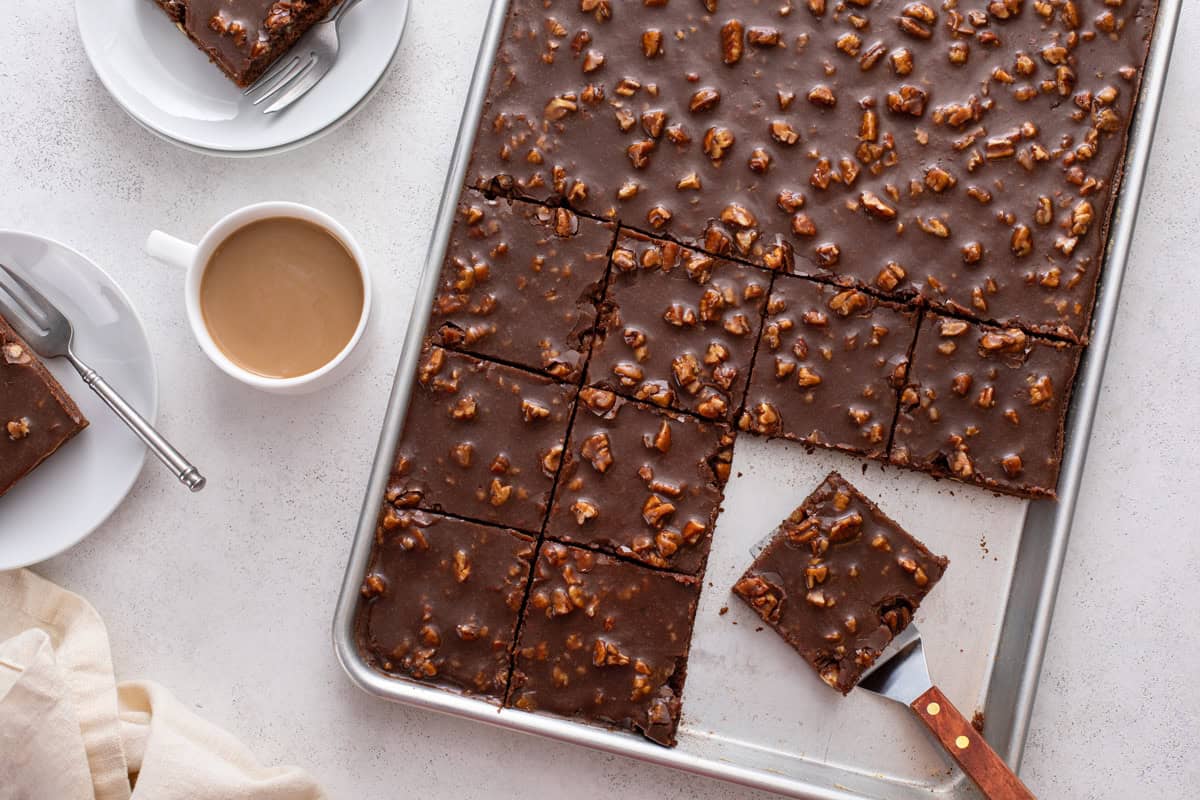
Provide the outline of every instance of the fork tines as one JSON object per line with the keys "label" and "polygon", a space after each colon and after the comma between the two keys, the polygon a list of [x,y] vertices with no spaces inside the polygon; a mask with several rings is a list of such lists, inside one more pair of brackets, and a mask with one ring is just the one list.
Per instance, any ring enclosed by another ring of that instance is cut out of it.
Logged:
{"label": "fork tines", "polygon": [[27,340],[41,338],[58,317],[62,316],[48,299],[16,272],[3,264],[0,264],[0,270],[20,290],[15,290],[13,286],[4,280],[0,280],[0,312],[21,337]]}

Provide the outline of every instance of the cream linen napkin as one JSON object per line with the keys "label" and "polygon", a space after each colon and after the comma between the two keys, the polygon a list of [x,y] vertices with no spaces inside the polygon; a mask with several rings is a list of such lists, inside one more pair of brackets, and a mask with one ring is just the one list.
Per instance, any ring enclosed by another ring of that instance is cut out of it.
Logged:
{"label": "cream linen napkin", "polygon": [[0,573],[0,800],[309,800],[324,800],[325,794],[305,772],[293,767],[265,768],[231,735],[197,717],[162,687],[147,681],[115,683],[106,629],[97,612],[84,599],[24,570]]}

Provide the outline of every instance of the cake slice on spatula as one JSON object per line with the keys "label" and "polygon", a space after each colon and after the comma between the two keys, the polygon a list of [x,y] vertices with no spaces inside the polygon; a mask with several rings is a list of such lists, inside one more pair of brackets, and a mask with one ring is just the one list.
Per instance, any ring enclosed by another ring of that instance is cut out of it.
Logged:
{"label": "cake slice on spatula", "polygon": [[733,590],[816,669],[822,680],[845,695],[857,685],[909,706],[986,796],[1000,800],[1023,800],[1034,796],[930,679],[920,637],[912,618],[921,601],[943,576],[949,559],[933,554],[835,471],[778,528]]}

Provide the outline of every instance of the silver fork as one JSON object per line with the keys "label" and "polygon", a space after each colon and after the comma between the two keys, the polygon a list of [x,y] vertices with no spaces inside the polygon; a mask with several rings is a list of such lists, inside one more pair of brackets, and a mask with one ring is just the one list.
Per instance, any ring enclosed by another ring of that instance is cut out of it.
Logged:
{"label": "silver fork", "polygon": [[14,271],[0,263],[0,268],[25,294],[17,293],[0,281],[0,310],[13,328],[40,357],[47,358],[65,357],[78,372],[84,381],[174,473],[181,483],[195,493],[204,488],[207,479],[160,434],[94,370],[73,353],[73,326],[61,311],[27,281]]}
{"label": "silver fork", "polygon": [[360,0],[343,0],[340,4],[323,20],[306,33],[293,49],[293,55],[283,58],[244,92],[244,96],[258,95],[252,104],[256,107],[273,98],[278,97],[263,113],[272,114],[283,111],[305,95],[325,77],[336,61],[339,49],[338,23],[344,14]]}

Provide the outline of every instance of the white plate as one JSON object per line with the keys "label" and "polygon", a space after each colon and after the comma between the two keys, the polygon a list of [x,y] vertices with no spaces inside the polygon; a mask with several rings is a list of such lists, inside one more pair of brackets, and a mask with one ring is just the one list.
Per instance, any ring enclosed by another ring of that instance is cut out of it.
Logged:
{"label": "white plate", "polygon": [[[62,359],[46,359],[47,366],[79,406],[91,424],[0,498],[0,570],[14,569],[48,559],[75,545],[103,523],[130,492],[145,462],[146,448],[82,381],[72,367]],[[77,252],[61,244],[30,234],[0,230],[0,261],[27,278],[71,319],[75,329],[75,348],[79,357],[99,372],[149,421],[154,422],[157,411],[157,375],[143,324],[125,294],[101,269]]]}
{"label": "white plate", "polygon": [[409,0],[363,0],[341,20],[342,47],[336,64],[325,78],[306,96],[281,114],[265,115],[242,96],[242,92],[184,35],[152,0],[76,0],[76,15],[84,47],[99,78],[118,103],[141,125],[169,140],[193,150],[220,155],[262,155],[276,153],[308,142],[328,132],[361,108],[377,87],[397,53],[408,15]]}

